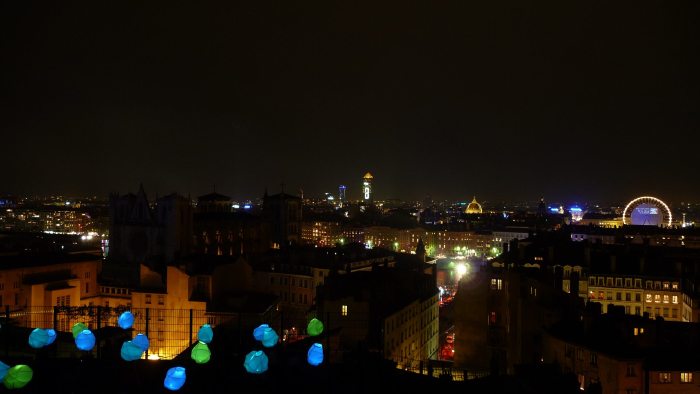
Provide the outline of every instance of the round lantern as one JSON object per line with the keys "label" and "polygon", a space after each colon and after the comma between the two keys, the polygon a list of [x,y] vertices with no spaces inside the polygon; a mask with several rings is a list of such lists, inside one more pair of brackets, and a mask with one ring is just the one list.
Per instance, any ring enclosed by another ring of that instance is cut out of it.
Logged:
{"label": "round lantern", "polygon": [[191,358],[198,364],[204,364],[209,362],[211,355],[211,351],[206,343],[200,341],[194,347],[191,352]]}
{"label": "round lantern", "polygon": [[53,344],[56,339],[56,337],[57,335],[55,330],[53,329],[47,329],[48,340],[47,345],[49,345]]}
{"label": "round lantern", "polygon": [[9,366],[0,361],[0,382],[2,382],[5,377],[6,376],[8,371],[10,368]]}
{"label": "round lantern", "polygon": [[315,318],[314,318],[308,323],[307,327],[307,331],[308,335],[312,336],[316,336],[320,335],[323,331],[324,327],[323,323],[319,320]]}
{"label": "round lantern", "polygon": [[85,323],[81,322],[77,323],[72,327],[72,333],[74,338],[75,338],[84,330],[88,329],[88,327]]}
{"label": "round lantern", "polygon": [[28,342],[31,347],[35,349],[38,349],[48,345],[49,339],[49,335],[47,331],[40,328],[36,328],[30,333],[29,337]]}
{"label": "round lantern", "polygon": [[142,348],[135,344],[131,341],[125,341],[121,348],[121,356],[123,360],[128,361],[134,361],[140,359],[144,351],[143,352]]}
{"label": "round lantern", "polygon": [[309,349],[307,355],[307,360],[310,365],[315,366],[320,365],[323,361],[324,357],[323,352],[323,348],[322,344],[318,343],[314,343]]}
{"label": "round lantern", "polygon": [[139,332],[134,339],[132,339],[133,344],[134,344],[140,347],[144,352],[147,351],[150,345],[150,342],[146,335],[140,333]]}
{"label": "round lantern", "polygon": [[79,333],[75,339],[75,343],[77,348],[83,351],[89,351],[93,349],[95,345],[96,339],[94,335],[91,331],[86,329]]}
{"label": "round lantern", "polygon": [[263,334],[265,329],[270,327],[269,326],[268,324],[261,324],[261,325],[254,329],[253,334],[254,338],[258,341],[262,341],[263,339]]}
{"label": "round lantern", "polygon": [[252,351],[245,356],[244,366],[247,372],[253,374],[260,374],[265,372],[268,368],[268,359],[263,351]]}
{"label": "round lantern", "polygon": [[129,311],[125,311],[120,315],[118,319],[118,323],[119,327],[126,330],[126,329],[130,329],[133,325],[135,319],[133,314]]}
{"label": "round lantern", "polygon": [[184,367],[172,367],[167,371],[166,376],[164,380],[164,388],[174,391],[178,390],[185,384],[186,378],[186,371]]}
{"label": "round lantern", "polygon": [[200,327],[200,328],[197,335],[198,340],[203,343],[208,344],[213,340],[213,336],[214,334],[212,329],[210,325],[209,324],[205,324]]}
{"label": "round lantern", "polygon": [[26,365],[21,364],[13,367],[8,370],[6,375],[3,381],[4,385],[9,389],[16,389],[24,387],[28,383],[32,380],[33,375],[33,371],[30,367]]}
{"label": "round lantern", "polygon": [[268,327],[264,330],[263,334],[262,341],[263,346],[268,347],[272,347],[276,345],[279,339],[278,335],[277,334],[274,330],[274,329]]}

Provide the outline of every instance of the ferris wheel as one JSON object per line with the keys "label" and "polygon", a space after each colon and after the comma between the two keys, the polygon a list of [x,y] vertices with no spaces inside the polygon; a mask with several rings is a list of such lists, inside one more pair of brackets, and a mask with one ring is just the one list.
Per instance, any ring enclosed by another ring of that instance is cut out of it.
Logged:
{"label": "ferris wheel", "polygon": [[643,196],[634,199],[628,203],[623,212],[623,224],[628,225],[665,225],[670,227],[672,222],[672,214],[668,205],[658,198],[649,196]]}

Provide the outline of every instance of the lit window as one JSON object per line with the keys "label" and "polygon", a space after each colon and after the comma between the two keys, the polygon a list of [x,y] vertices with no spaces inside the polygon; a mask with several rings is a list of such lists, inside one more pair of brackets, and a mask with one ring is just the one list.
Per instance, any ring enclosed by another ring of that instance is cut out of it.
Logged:
{"label": "lit window", "polygon": [[663,289],[667,290],[671,287],[670,286],[669,282],[664,282],[663,285]]}
{"label": "lit window", "polygon": [[655,303],[660,303],[661,299],[660,295],[655,293],[654,298]]}
{"label": "lit window", "polygon": [[348,314],[348,306],[346,305],[342,305],[341,308],[341,316],[347,316]]}
{"label": "lit window", "polygon": [[672,286],[672,290],[678,290],[679,286],[678,283],[673,283]]}
{"label": "lit window", "polygon": [[673,297],[672,295],[672,303],[677,304],[678,304],[678,296],[674,295]]}
{"label": "lit window", "polygon": [[683,383],[692,383],[693,381],[693,374],[690,372],[681,372],[680,376],[682,384]]}
{"label": "lit window", "polygon": [[497,320],[497,317],[496,312],[490,312],[489,315],[489,322],[488,320],[489,325],[492,325],[496,324]]}
{"label": "lit window", "polygon": [[669,296],[667,295],[663,295],[663,302],[665,303],[669,303]]}
{"label": "lit window", "polygon": [[671,383],[671,373],[667,372],[662,372],[660,373],[659,374],[659,382],[662,383]]}
{"label": "lit window", "polygon": [[652,295],[650,294],[646,294],[646,302],[650,302],[648,303],[652,302]]}

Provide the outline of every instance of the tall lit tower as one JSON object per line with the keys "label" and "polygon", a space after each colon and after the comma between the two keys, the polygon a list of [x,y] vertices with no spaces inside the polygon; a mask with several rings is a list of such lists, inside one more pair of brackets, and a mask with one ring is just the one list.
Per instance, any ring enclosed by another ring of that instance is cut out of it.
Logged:
{"label": "tall lit tower", "polygon": [[338,200],[342,203],[344,203],[346,200],[346,186],[344,185],[340,185],[339,187],[339,191]]}
{"label": "tall lit tower", "polygon": [[363,193],[362,198],[363,202],[368,203],[372,201],[372,184],[373,176],[368,172],[364,175],[363,180],[363,184],[362,189]]}

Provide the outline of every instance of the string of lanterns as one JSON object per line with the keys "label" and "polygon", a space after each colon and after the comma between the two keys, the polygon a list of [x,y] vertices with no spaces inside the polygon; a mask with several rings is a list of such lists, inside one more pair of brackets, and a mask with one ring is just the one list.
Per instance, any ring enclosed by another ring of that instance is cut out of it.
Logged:
{"label": "string of lanterns", "polygon": [[[22,388],[33,379],[33,371],[29,366],[21,364],[10,367],[0,361],[0,381],[9,389],[15,389]],[[197,332],[197,343],[191,350],[190,357],[196,364],[207,364],[211,358],[211,351],[209,347],[214,335],[212,327],[208,324],[203,324]],[[121,348],[120,355],[123,360],[128,362],[140,359],[150,346],[150,341],[144,333],[139,333],[132,339],[124,342]],[[77,322],[71,330],[77,348],[82,351],[90,351],[95,347],[96,337],[84,322]],[[243,366],[248,373],[255,374],[262,374],[268,370],[269,359],[263,350],[253,350],[245,356]],[[54,329],[35,328],[30,334],[28,340],[30,347],[38,349],[51,345],[55,340],[57,335]],[[253,330],[253,336],[256,341],[261,343],[264,348],[273,348],[279,341],[279,336],[276,331],[267,324],[262,324]],[[166,373],[164,381],[164,387],[169,390],[176,391],[183,387],[186,381],[186,367],[176,366],[169,369]],[[313,367],[321,365],[324,360],[323,347],[321,343],[313,343],[307,353],[307,363]],[[135,319],[134,315],[129,311],[125,311],[119,317],[117,322],[119,327],[125,330],[132,329]],[[324,331],[324,324],[319,320],[313,317],[307,325],[307,332],[310,337],[318,336]]]}

